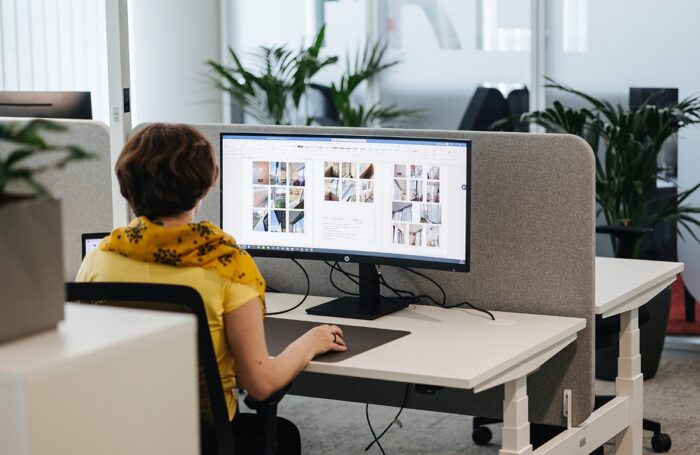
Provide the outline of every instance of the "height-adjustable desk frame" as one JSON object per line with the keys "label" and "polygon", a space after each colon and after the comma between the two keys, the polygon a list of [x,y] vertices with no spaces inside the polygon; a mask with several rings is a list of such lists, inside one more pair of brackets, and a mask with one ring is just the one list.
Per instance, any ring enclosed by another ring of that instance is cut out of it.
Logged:
{"label": "height-adjustable desk frame", "polygon": [[[360,321],[307,315],[304,309],[330,299],[321,297],[309,297],[304,306],[282,316],[286,318],[328,323],[406,330],[412,334],[336,363],[312,362],[305,371],[356,378],[382,380],[472,390],[477,393],[505,384],[503,443],[501,455],[530,453],[527,384],[526,377],[538,369],[548,360],[575,340],[578,332],[586,327],[586,319],[565,317],[502,312],[494,312],[497,321],[472,310],[439,308],[434,306],[416,305],[373,321]],[[300,296],[286,294],[268,294],[267,305],[269,310],[276,311],[294,304]],[[487,347],[487,349],[464,349],[465,345]]]}
{"label": "height-adjustable desk frame", "polygon": [[[477,393],[504,384],[502,455],[527,454],[541,455],[566,454],[587,454],[612,438],[616,438],[616,453],[623,455],[642,455],[642,389],[641,358],[639,349],[638,308],[671,284],[684,265],[678,263],[602,258],[596,258],[596,313],[606,317],[621,314],[620,351],[615,399],[594,412],[578,426],[571,425],[571,403],[577,398],[567,394],[561,408],[568,419],[567,430],[534,451],[529,441],[527,376],[576,339],[576,333],[586,326],[583,319],[496,312],[497,323],[493,323],[474,312],[418,305],[375,321],[358,321],[310,316],[305,313],[305,306],[282,316],[288,318],[351,325],[360,325],[412,331],[411,335],[338,363],[311,362],[306,372],[468,389]],[[287,294],[269,294],[268,306],[273,312],[282,309],[297,301],[298,296]],[[465,351],[461,347],[476,340],[489,348],[490,358],[482,364],[472,351]],[[328,299],[310,296],[307,306],[318,304]],[[508,345],[516,339],[521,339],[521,345]],[[492,345],[499,338],[502,344]]]}
{"label": "height-adjustable desk frame", "polygon": [[538,455],[560,453],[589,453],[590,449],[581,451],[581,444],[590,447],[599,446],[614,437],[616,453],[622,455],[641,455],[643,436],[643,376],[641,372],[640,335],[638,320],[638,309],[675,281],[676,275],[683,270],[683,263],[607,258],[595,258],[596,276],[595,305],[596,313],[605,318],[620,314],[618,373],[616,380],[616,397],[605,405],[593,412],[589,418],[577,427],[571,427],[534,452]]}

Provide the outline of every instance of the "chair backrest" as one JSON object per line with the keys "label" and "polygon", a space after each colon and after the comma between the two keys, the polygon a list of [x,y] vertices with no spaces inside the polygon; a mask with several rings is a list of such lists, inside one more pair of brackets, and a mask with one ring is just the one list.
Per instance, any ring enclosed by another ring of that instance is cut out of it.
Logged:
{"label": "chair backrest", "polygon": [[459,130],[478,131],[491,131],[494,122],[504,119],[510,114],[505,99],[500,91],[496,88],[478,87],[475,92],[467,108],[458,128]]}
{"label": "chair backrest", "polygon": [[[506,98],[506,104],[507,104],[510,116],[521,115],[529,111],[529,90],[525,87],[519,89],[515,89],[510,92]],[[514,121],[510,125],[507,131],[522,132],[529,132],[529,124],[525,122]]]}
{"label": "chair backrest", "polygon": [[324,126],[335,126],[339,125],[339,115],[334,103],[330,87],[323,85],[312,83],[308,87],[320,95],[322,107],[322,115],[314,118],[316,122]]}
{"label": "chair backrest", "polygon": [[78,283],[66,283],[66,301],[120,307],[173,312],[190,313],[196,316],[198,331],[198,349],[201,440],[202,454],[229,455],[234,454],[234,443],[222,386],[202,298],[196,290],[188,286],[142,283],[124,283],[100,282]]}

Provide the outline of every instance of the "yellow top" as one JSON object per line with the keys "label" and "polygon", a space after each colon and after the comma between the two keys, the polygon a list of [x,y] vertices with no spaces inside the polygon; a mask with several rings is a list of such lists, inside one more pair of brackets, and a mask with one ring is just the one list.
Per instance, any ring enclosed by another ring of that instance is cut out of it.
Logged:
{"label": "yellow top", "polygon": [[234,396],[235,382],[235,365],[227,343],[223,320],[223,315],[232,311],[260,295],[255,286],[233,281],[212,268],[194,267],[177,267],[127,258],[114,252],[95,249],[86,256],[77,275],[76,281],[136,282],[185,285],[196,289],[203,298],[211,336],[227,404],[230,420],[235,414],[237,404]]}

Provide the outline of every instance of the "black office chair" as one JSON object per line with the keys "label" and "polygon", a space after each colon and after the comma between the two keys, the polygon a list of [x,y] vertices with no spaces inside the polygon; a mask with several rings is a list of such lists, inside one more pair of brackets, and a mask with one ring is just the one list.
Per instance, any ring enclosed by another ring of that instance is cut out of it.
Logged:
{"label": "black office chair", "polygon": [[[115,307],[143,309],[194,314],[197,318],[199,378],[201,449],[202,455],[234,455],[235,451],[232,428],[228,418],[228,414],[203,302],[198,292],[189,286],[138,283],[108,283],[104,282],[74,283],[66,283],[66,301],[70,302],[102,305]],[[262,424],[262,436],[264,443],[264,455],[272,455],[278,451],[278,443],[276,439],[277,405],[289,388],[289,385],[263,401],[257,401],[248,396],[245,400],[246,405],[257,412]]]}
{"label": "black office chair", "polygon": [[459,125],[458,130],[477,131],[491,131],[494,123],[509,116],[508,106],[501,92],[497,88],[478,87],[474,93]]}
{"label": "black office chair", "polygon": [[458,128],[459,130],[482,131],[512,131],[525,132],[529,131],[529,123],[511,119],[529,111],[529,92],[527,88],[513,89],[505,99],[500,90],[490,87],[478,87],[469,103]]}
{"label": "black office chair", "polygon": [[312,117],[312,121],[322,126],[336,126],[340,125],[340,121],[339,114],[334,104],[330,87],[320,84],[312,83],[307,87],[317,93],[321,96],[322,111],[321,115]]}
{"label": "black office chair", "polygon": [[[529,112],[529,91],[525,86],[524,88],[512,90],[506,98],[506,103],[508,107],[509,115],[512,117],[520,116],[525,113]],[[513,120],[508,127],[508,131],[519,132],[529,132],[529,123],[516,120]]]}

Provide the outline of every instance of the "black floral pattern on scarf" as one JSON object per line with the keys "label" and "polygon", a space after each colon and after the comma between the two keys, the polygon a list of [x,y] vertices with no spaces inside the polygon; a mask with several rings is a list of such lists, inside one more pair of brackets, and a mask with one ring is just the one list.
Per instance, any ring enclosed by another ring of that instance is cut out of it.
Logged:
{"label": "black floral pattern on scarf", "polygon": [[147,231],[147,227],[142,220],[138,220],[133,226],[127,226],[124,230],[128,240],[131,243],[138,243],[143,237],[143,231]]}
{"label": "black floral pattern on scarf", "polygon": [[232,254],[228,253],[230,254],[226,254],[219,257],[217,259],[221,264],[225,266],[229,265],[232,261],[233,259]]}
{"label": "black floral pattern on scarf", "polygon": [[197,255],[200,257],[204,256],[209,253],[215,250],[216,248],[214,245],[210,244],[203,244],[197,248]]}
{"label": "black floral pattern on scarf", "polygon": [[196,232],[201,237],[208,241],[210,236],[214,236],[214,231],[208,226],[202,223],[194,223],[190,224],[192,232]]}
{"label": "black floral pattern on scarf", "polygon": [[176,266],[182,261],[181,255],[174,250],[165,248],[158,248],[158,250],[153,254],[154,258],[154,262],[160,264]]}

